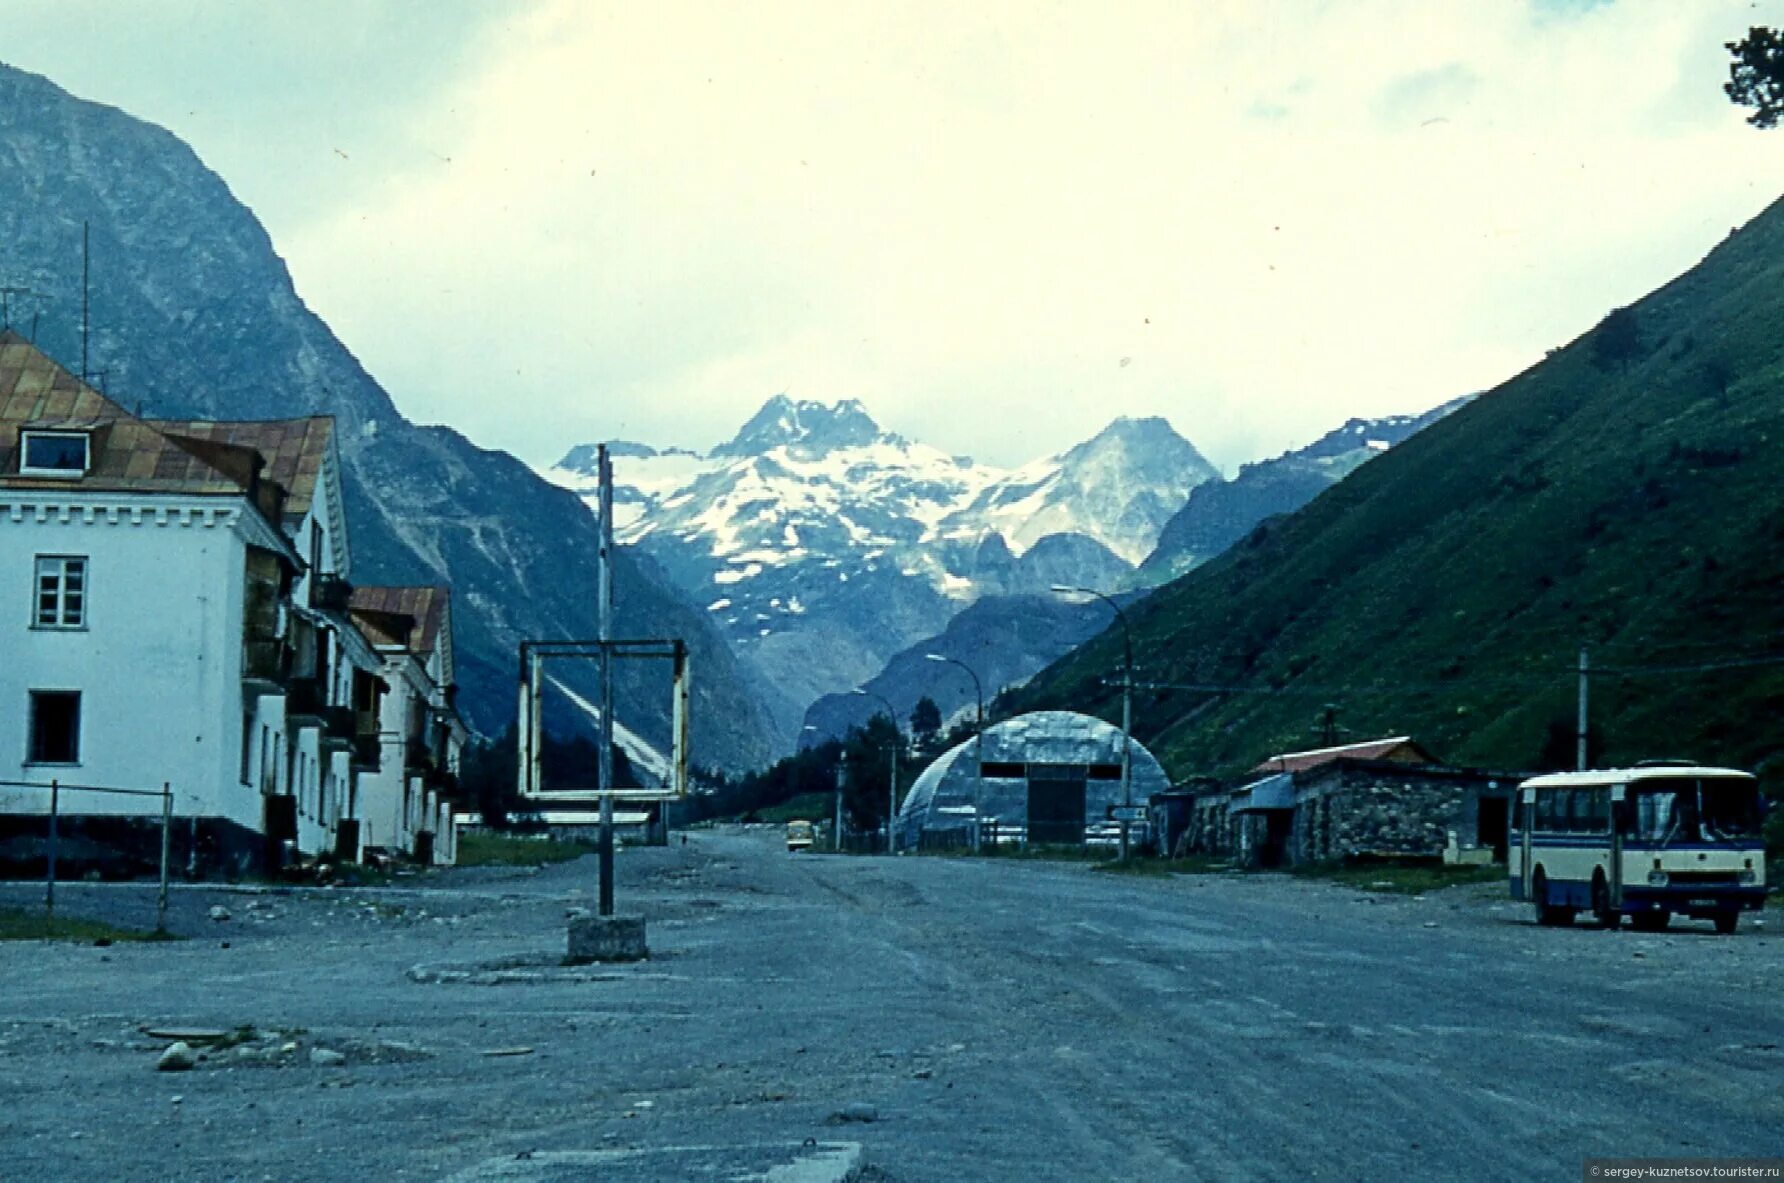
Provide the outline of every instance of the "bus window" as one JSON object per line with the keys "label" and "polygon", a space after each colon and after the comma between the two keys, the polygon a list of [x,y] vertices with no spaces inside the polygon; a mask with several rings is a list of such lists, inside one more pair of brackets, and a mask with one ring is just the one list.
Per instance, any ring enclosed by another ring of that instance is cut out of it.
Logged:
{"label": "bus window", "polygon": [[1678,789],[1674,786],[1650,788],[1645,786],[1632,786],[1630,794],[1633,801],[1632,818],[1633,826],[1631,836],[1642,841],[1663,843],[1678,838],[1682,817]]}
{"label": "bus window", "polygon": [[1581,792],[1585,799],[1586,811],[1582,824],[1582,828],[1594,834],[1608,833],[1610,816],[1609,787],[1599,787]]}
{"label": "bus window", "polygon": [[1761,833],[1762,814],[1757,783],[1749,781],[1719,780],[1707,779],[1699,782],[1700,821],[1705,837],[1712,841],[1758,837]]}

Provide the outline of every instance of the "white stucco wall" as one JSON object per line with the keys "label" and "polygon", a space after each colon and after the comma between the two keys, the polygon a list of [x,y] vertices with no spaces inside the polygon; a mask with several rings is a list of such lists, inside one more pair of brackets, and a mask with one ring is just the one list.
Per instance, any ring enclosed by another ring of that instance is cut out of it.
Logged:
{"label": "white stucco wall", "polygon": [[[262,821],[258,792],[239,781],[242,730],[241,649],[246,543],[250,512],[239,498],[184,498],[10,491],[0,497],[0,753],[0,779],[151,788],[170,782],[180,817],[225,817],[257,829]],[[79,763],[73,766],[28,765],[29,693],[33,689],[81,692]],[[38,555],[76,555],[88,558],[85,626],[79,630],[34,629],[35,560]],[[159,813],[158,801],[75,793],[62,804],[68,813]],[[0,812],[42,812],[48,807],[46,794],[0,788]]]}
{"label": "white stucco wall", "polygon": [[415,693],[407,656],[387,657],[383,677],[388,688],[380,706],[379,724],[381,757],[379,771],[361,773],[358,786],[363,844],[393,851],[409,851],[415,830],[412,808],[406,798],[411,795],[405,769],[405,739],[409,704]]}

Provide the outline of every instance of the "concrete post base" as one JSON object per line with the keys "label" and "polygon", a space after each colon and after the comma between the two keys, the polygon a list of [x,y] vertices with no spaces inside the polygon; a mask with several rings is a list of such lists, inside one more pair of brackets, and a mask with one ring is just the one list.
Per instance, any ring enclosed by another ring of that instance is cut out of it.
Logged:
{"label": "concrete post base", "polygon": [[648,957],[645,923],[643,916],[609,916],[588,915],[572,918],[568,929],[568,953],[565,964],[577,965],[595,962],[621,962],[641,960]]}

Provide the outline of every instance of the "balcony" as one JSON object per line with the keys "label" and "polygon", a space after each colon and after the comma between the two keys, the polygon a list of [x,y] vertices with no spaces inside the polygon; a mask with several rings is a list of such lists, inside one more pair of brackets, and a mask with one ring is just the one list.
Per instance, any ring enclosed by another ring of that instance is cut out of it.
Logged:
{"label": "balcony", "polygon": [[432,775],[437,770],[438,762],[431,746],[423,738],[411,737],[405,743],[405,767],[408,771]]}
{"label": "balcony", "polygon": [[323,724],[326,699],[324,688],[319,678],[312,675],[293,677],[289,680],[286,691],[286,714],[288,721],[300,726],[312,726],[319,727]]}
{"label": "balcony", "polygon": [[338,750],[346,750],[352,746],[357,736],[357,717],[352,708],[343,706],[325,706],[322,710],[322,728],[321,742],[323,747]]}
{"label": "balcony", "polygon": [[374,710],[359,710],[354,713],[354,732],[351,745],[352,756],[351,764],[364,771],[376,771],[382,764],[382,736],[379,729],[378,713]]}
{"label": "balcony", "polygon": [[256,694],[277,693],[283,689],[290,676],[290,652],[279,639],[265,637],[249,637],[243,644],[243,680],[245,688]]}
{"label": "balcony", "polygon": [[351,743],[351,765],[361,771],[377,771],[382,765],[382,739],[376,732],[369,734],[356,734]]}
{"label": "balcony", "polygon": [[460,799],[461,786],[457,775],[447,770],[439,770],[427,776],[425,782],[429,788],[445,799],[456,802]]}
{"label": "balcony", "polygon": [[337,575],[328,574],[314,576],[312,600],[314,607],[319,610],[333,612],[347,612],[352,589],[347,580]]}

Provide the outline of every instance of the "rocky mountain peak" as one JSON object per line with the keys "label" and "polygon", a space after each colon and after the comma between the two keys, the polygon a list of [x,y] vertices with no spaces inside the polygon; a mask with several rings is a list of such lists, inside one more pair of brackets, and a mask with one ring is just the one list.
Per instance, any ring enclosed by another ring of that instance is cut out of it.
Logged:
{"label": "rocky mountain peak", "polygon": [[830,405],[808,400],[793,400],[782,393],[767,401],[730,441],[712,450],[713,457],[736,457],[761,455],[777,447],[796,446],[814,454],[842,448],[864,446],[890,437],[885,434],[858,400],[846,399]]}
{"label": "rocky mountain peak", "polygon": [[1136,417],[1121,416],[1113,420],[1096,435],[1067,451],[1060,459],[1067,468],[1091,462],[1101,457],[1120,458],[1120,462],[1139,466],[1149,471],[1177,471],[1187,476],[1189,485],[1219,478],[1219,472],[1162,416]]}

